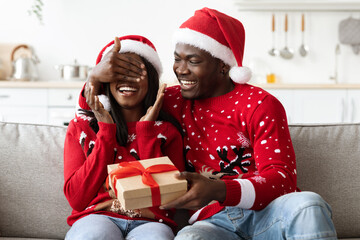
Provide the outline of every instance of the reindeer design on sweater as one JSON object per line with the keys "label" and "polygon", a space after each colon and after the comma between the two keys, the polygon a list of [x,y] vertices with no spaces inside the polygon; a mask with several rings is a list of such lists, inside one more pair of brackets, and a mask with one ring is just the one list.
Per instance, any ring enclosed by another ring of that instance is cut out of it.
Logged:
{"label": "reindeer design on sweater", "polygon": [[233,151],[236,155],[235,159],[231,160],[229,160],[227,156],[228,154],[228,148],[227,146],[223,146],[223,148],[218,147],[217,150],[218,156],[222,159],[219,163],[221,171],[215,171],[214,174],[221,173],[226,173],[223,175],[233,176],[231,175],[236,175],[241,174],[235,169],[234,169],[237,165],[243,173],[247,173],[248,171],[247,166],[250,166],[250,161],[245,159],[251,158],[251,153],[243,155],[245,148],[242,147],[236,148],[236,146],[231,146],[232,151]]}
{"label": "reindeer design on sweater", "polygon": [[[224,145],[221,149],[219,146],[216,150],[216,151],[221,160],[219,163],[220,169],[220,171],[214,171],[213,174],[217,174],[222,173],[223,175],[232,176],[247,173],[248,171],[247,167],[251,164],[249,160],[245,160],[251,157],[250,153],[244,155],[245,148],[242,147],[236,148],[236,146],[231,146],[231,150],[236,154],[236,157],[232,160],[228,159],[228,147]],[[242,172],[243,173],[239,173],[234,167],[238,166]]]}
{"label": "reindeer design on sweater", "polygon": [[[221,160],[219,162],[220,170],[216,171],[210,167],[203,165],[199,172],[202,175],[211,179],[220,179],[225,176],[238,176],[238,178],[242,178],[243,174],[249,172],[247,167],[251,165],[251,161],[245,159],[251,158],[251,153],[244,154],[245,148],[241,146],[238,148],[235,146],[230,146],[231,150],[237,155],[233,160],[228,159],[228,147],[226,146],[221,147],[219,146],[216,150],[218,155]],[[191,161],[188,159],[186,162],[186,169],[195,172],[195,169]],[[190,146],[186,146],[184,150],[185,157],[191,148]],[[216,158],[210,154],[210,158],[213,160]],[[241,171],[240,172],[234,168],[239,167]]]}

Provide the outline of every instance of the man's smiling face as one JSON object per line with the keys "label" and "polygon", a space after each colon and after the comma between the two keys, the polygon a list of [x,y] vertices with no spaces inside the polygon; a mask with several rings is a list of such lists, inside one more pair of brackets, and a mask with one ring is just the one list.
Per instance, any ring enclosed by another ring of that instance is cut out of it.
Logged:
{"label": "man's smiling face", "polygon": [[178,43],[175,48],[173,69],[181,87],[181,93],[184,98],[191,99],[201,99],[219,96],[224,94],[224,84],[226,84],[221,73],[222,62],[218,59],[211,56],[208,52],[187,44]]}

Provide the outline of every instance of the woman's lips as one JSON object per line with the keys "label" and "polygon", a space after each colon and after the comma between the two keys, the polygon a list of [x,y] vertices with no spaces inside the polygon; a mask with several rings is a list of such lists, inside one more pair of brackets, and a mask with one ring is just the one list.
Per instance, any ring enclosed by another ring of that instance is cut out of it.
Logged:
{"label": "woman's lips", "polygon": [[136,93],[138,90],[137,88],[129,86],[121,86],[123,87],[119,87],[118,90],[122,96],[123,95],[126,96],[130,96]]}

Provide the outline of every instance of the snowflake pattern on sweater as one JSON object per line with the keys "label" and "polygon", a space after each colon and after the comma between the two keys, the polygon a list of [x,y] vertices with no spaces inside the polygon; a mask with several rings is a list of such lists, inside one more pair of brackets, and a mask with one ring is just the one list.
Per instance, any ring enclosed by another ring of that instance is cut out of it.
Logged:
{"label": "snowflake pattern on sweater", "polygon": [[278,100],[263,89],[247,84],[235,84],[234,90],[222,96],[197,100],[187,100],[182,97],[180,86],[171,87],[166,89],[164,103],[164,109],[177,118],[182,125],[185,136],[184,140],[186,161],[190,169],[200,173],[205,176],[214,179],[222,179],[227,185],[227,194],[225,202],[221,204],[213,204],[203,208],[193,215],[191,222],[209,217],[219,211],[225,206],[236,206],[246,209],[258,210],[267,206],[271,201],[280,196],[297,190],[296,183],[296,167],[295,156],[290,136],[284,108]]}
{"label": "snowflake pattern on sweater", "polygon": [[[64,152],[64,193],[70,205],[73,209],[72,213],[68,218],[68,224],[71,225],[80,218],[93,213],[98,213],[120,218],[130,219],[128,217],[104,210],[95,211],[96,207],[100,204],[112,199],[105,187],[104,183],[107,177],[107,165],[124,161],[131,161],[165,156],[169,156],[173,163],[180,171],[184,170],[184,163],[182,151],[178,146],[182,146],[182,137],[178,130],[170,123],[158,121],[134,122],[128,123],[128,128],[129,140],[126,146],[121,146],[117,144],[116,137],[116,125],[99,122],[99,130],[97,134],[90,128],[89,123],[90,119],[78,113],[77,117],[71,121],[68,127],[65,141]],[[176,225],[172,218],[174,211],[161,210],[157,207],[151,208],[155,216],[155,221],[163,222],[174,228]],[[137,219],[149,220],[150,219],[136,218]]]}

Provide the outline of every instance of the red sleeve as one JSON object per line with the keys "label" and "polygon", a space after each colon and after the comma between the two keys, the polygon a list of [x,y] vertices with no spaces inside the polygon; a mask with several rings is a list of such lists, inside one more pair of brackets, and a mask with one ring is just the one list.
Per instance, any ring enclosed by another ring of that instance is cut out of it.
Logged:
{"label": "red sleeve", "polygon": [[86,137],[90,138],[93,133],[91,128],[88,125],[88,121],[84,121],[78,120],[77,122],[71,121],[68,127],[64,147],[64,193],[71,207],[78,211],[84,210],[97,194],[99,190],[102,186],[107,176],[107,165],[113,163],[114,159],[114,146],[116,146],[116,141],[115,136],[116,128],[115,124],[111,124],[99,123],[99,130],[94,141],[91,140],[85,141],[89,144],[94,144],[91,154],[87,155],[83,149],[82,142]]}
{"label": "red sleeve", "polygon": [[222,205],[227,205],[238,206],[246,209],[259,210],[265,207],[272,201],[278,197],[288,193],[296,191],[296,167],[295,156],[288,127],[285,110],[279,101],[271,95],[268,95],[250,117],[247,119],[249,128],[248,129],[258,174],[248,179],[240,179],[225,181],[227,188],[227,193],[226,200]]}
{"label": "red sleeve", "polygon": [[185,167],[184,166],[183,149],[182,151],[183,144],[181,135],[175,127],[171,123],[159,121],[143,121],[137,123],[136,129],[138,138],[138,143],[140,151],[140,159],[144,159],[157,157],[164,156],[168,156],[170,159],[179,170],[180,171],[184,171]]}

